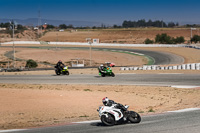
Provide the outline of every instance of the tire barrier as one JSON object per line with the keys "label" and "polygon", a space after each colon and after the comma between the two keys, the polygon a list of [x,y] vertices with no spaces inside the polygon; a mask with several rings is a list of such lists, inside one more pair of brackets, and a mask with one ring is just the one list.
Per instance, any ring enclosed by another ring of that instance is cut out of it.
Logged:
{"label": "tire barrier", "polygon": [[167,66],[151,65],[145,65],[141,67],[121,67],[120,70],[200,70],[200,63],[193,63],[191,64],[184,64],[172,66]]}
{"label": "tire barrier", "polygon": [[193,46],[189,45],[191,46],[185,46],[183,47],[189,48],[200,49],[200,47],[199,46],[195,46],[191,45]]}

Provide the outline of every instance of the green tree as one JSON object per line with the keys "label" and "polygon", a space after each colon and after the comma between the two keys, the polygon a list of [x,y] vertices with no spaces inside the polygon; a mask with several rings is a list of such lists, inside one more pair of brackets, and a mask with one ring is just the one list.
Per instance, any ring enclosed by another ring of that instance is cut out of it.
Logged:
{"label": "green tree", "polygon": [[194,35],[191,39],[191,44],[192,42],[196,43],[200,41],[200,36],[198,35]]}
{"label": "green tree", "polygon": [[173,22],[169,22],[168,25],[168,27],[175,27],[177,25]]}
{"label": "green tree", "polygon": [[59,27],[61,29],[67,29],[67,28],[66,24],[60,24]]}
{"label": "green tree", "polygon": [[173,44],[172,38],[165,33],[161,34],[162,35],[158,34],[157,34],[155,38],[155,43],[164,44]]}
{"label": "green tree", "polygon": [[38,66],[37,62],[31,59],[30,59],[26,61],[26,66],[24,67],[32,68],[36,68]]}
{"label": "green tree", "polygon": [[71,24],[66,27],[68,28],[74,28],[72,24]]}
{"label": "green tree", "polygon": [[177,37],[172,39],[174,44],[180,44],[185,42],[185,40],[183,36],[179,36],[181,37]]}
{"label": "green tree", "polygon": [[48,24],[46,29],[54,29],[56,27],[54,25],[50,25]]}

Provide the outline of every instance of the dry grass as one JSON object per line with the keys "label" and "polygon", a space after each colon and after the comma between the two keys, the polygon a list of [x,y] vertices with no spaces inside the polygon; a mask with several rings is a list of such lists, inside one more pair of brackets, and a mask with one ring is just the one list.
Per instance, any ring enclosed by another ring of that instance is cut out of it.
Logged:
{"label": "dry grass", "polygon": [[[190,29],[184,28],[132,28],[128,29],[114,29],[94,30],[90,30],[92,29],[84,30],[80,30],[72,32],[68,31],[62,32],[49,32],[39,40],[48,41],[57,41],[78,42],[86,42],[85,38],[99,38],[101,43],[143,43],[146,38],[154,39],[157,34],[167,33],[169,35],[173,37],[181,36],[185,37],[186,40],[190,40]],[[198,34],[197,31],[194,31],[193,34]]]}

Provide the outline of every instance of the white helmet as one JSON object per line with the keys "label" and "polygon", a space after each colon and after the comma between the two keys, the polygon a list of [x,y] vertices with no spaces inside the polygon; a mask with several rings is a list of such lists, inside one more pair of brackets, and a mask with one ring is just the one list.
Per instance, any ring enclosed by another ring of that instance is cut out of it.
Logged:
{"label": "white helmet", "polygon": [[103,104],[106,105],[107,105],[107,104],[109,101],[110,100],[106,97],[105,96],[102,100]]}
{"label": "white helmet", "polygon": [[103,66],[103,64],[99,65],[102,66]]}

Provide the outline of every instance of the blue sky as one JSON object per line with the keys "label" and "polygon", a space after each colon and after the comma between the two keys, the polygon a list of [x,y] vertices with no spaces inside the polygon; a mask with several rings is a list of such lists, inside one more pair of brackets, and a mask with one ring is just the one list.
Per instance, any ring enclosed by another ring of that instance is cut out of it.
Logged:
{"label": "blue sky", "polygon": [[38,10],[40,9],[41,14],[41,18],[45,19],[60,20],[66,20],[73,21],[71,20],[85,21],[89,21],[105,23],[110,24],[121,24],[125,20],[135,20],[142,19],[163,20],[167,22],[171,21],[175,22],[179,22],[180,24],[187,23],[200,23],[200,0],[0,0],[0,18],[14,19],[18,19],[37,18],[38,16]]}

